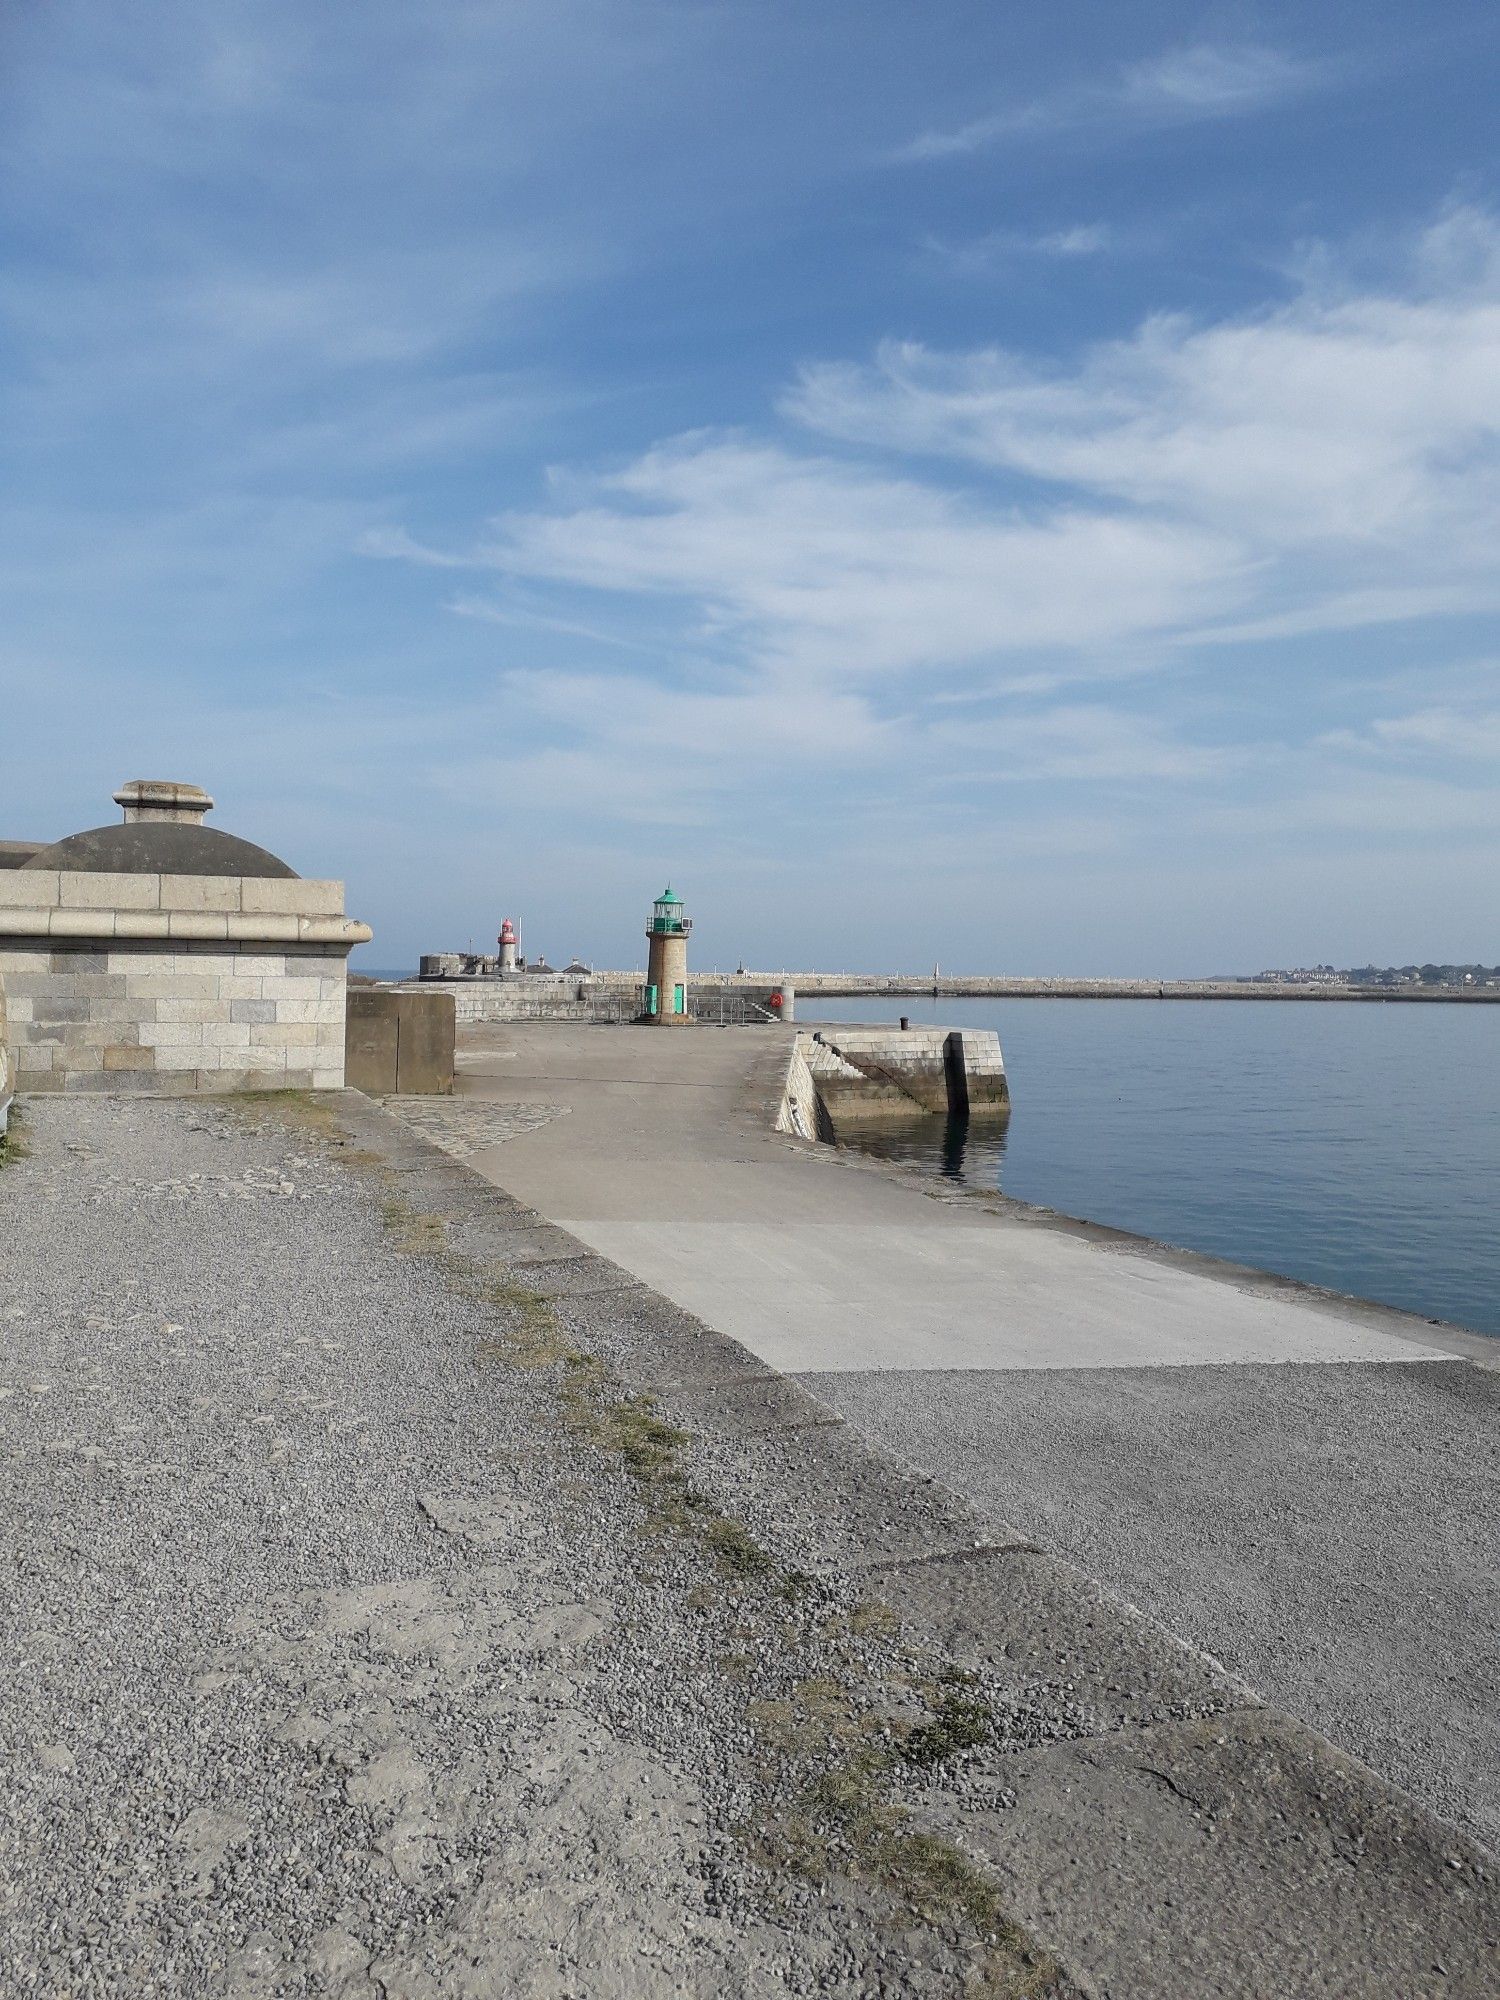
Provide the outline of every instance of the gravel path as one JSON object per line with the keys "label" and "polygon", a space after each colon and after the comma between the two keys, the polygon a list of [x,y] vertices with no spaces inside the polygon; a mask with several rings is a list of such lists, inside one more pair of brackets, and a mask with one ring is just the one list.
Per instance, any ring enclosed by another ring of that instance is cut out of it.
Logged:
{"label": "gravel path", "polygon": [[[555,1321],[531,1292],[471,1266],[410,1202],[400,1176],[271,1110],[122,1100],[34,1103],[24,1121],[29,1154],[0,1167],[0,1442],[7,1667],[0,1695],[0,1990],[9,1995],[336,1995],[338,2000],[586,2000],[795,1993],[950,1995],[987,1976],[997,1992],[1054,1990],[967,1872],[915,1891],[891,1860],[915,1859],[881,1819],[881,1877],[783,1865],[780,1812],[801,1783],[913,1710],[912,1659],[850,1624],[854,1595],[792,1579],[664,1470],[677,1446],[632,1405],[611,1404],[597,1369],[555,1346]],[[833,1846],[866,1838],[846,1800]],[[763,1867],[746,1853],[745,1827],[761,1828]],[[825,1839],[805,1814],[796,1838]]]}

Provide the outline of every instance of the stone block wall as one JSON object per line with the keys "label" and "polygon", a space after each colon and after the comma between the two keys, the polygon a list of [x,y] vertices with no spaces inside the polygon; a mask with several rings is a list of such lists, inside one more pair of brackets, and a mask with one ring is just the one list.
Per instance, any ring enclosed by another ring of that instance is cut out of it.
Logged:
{"label": "stone block wall", "polygon": [[998,1037],[991,1031],[958,1031],[945,1028],[830,1025],[815,1032],[801,1031],[794,1039],[778,1129],[827,1138],[849,1123],[927,1112],[936,1115],[1007,1115],[1010,1099]]}
{"label": "stone block wall", "polygon": [[9,996],[21,1090],[147,1090],[167,1093],[268,1088],[341,1089],[344,1079],[345,964],[343,959],[260,950],[161,953],[114,949],[109,951],[0,951],[0,964]]}
{"label": "stone block wall", "polygon": [[342,884],[299,879],[85,874],[0,870],[0,975],[7,992],[19,1090],[38,1091],[130,1091],[157,1094],[284,1088],[334,1089],[343,1087],[347,953],[369,930],[342,915]]}

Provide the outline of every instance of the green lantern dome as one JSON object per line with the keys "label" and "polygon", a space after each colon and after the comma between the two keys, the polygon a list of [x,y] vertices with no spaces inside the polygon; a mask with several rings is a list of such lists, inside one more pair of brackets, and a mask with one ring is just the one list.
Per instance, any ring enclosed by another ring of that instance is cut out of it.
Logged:
{"label": "green lantern dome", "polygon": [[648,934],[689,934],[692,921],[685,916],[682,899],[676,895],[669,884],[654,904],[651,922],[648,928]]}

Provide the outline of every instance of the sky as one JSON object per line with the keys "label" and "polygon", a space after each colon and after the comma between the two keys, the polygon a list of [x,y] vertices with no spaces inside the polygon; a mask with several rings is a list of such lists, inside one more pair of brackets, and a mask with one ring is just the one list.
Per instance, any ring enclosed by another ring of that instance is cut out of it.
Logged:
{"label": "sky", "polygon": [[366,967],[489,942],[509,914],[531,953],[638,965],[651,900],[669,879],[690,904],[698,965],[1168,976],[1296,964],[1500,960],[1500,179],[1494,150],[1500,19],[1487,4],[972,4],[962,0],[244,0],[17,0],[0,15],[0,837],[46,839],[114,819],[113,789],[141,775],[207,786],[220,824],[348,887],[349,909],[376,927]]}

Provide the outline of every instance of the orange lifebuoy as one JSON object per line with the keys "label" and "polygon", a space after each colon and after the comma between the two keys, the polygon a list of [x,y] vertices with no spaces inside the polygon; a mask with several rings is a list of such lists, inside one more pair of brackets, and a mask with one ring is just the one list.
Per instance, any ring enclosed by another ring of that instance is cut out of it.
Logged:
{"label": "orange lifebuoy", "polygon": [[779,1012],[784,1005],[783,994],[778,990],[772,992],[769,996],[767,1004],[771,1010]]}

